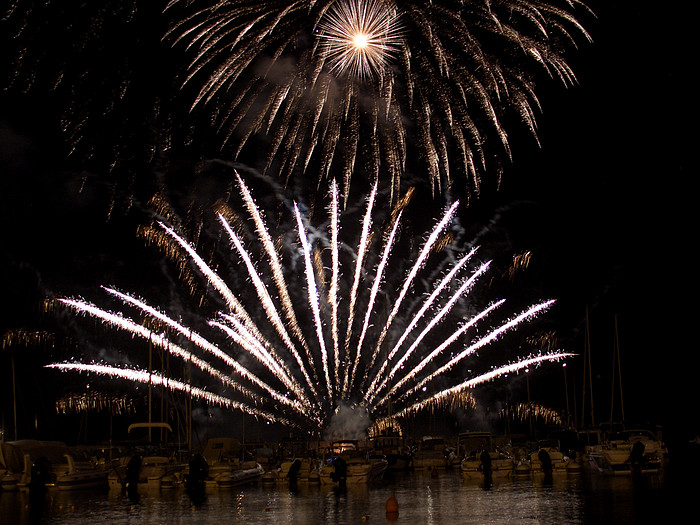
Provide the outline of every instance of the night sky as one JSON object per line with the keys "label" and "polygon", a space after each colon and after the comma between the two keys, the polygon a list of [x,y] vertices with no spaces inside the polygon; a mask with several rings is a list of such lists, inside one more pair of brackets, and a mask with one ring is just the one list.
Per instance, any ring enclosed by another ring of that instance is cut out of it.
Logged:
{"label": "night sky", "polygon": [[[594,367],[600,370],[599,384],[608,393],[614,316],[618,316],[626,410],[639,422],[659,423],[681,440],[700,430],[700,405],[697,391],[696,288],[693,247],[695,243],[694,194],[690,183],[696,168],[690,164],[692,121],[690,37],[685,28],[687,17],[670,3],[603,0],[588,1],[598,18],[585,20],[594,41],[568,56],[579,85],[566,89],[552,81],[538,92],[543,108],[538,127],[541,149],[526,135],[513,140],[513,164],[506,166],[500,190],[475,203],[463,219],[485,224],[498,213],[514,247],[533,251],[532,271],[541,284],[541,293],[559,299],[551,316],[567,350],[582,352],[585,308],[590,310]],[[118,192],[114,212],[106,219],[111,187],[100,177],[99,162],[70,156],[62,129],[62,100],[69,95],[46,91],[39,80],[27,93],[11,87],[12,61],[3,58],[2,72],[8,79],[0,95],[0,209],[3,230],[0,252],[2,309],[0,332],[35,324],[37,305],[46,294],[81,294],[98,284],[139,275],[135,261],[148,258],[150,253],[133,234],[136,218],[124,216]],[[131,87],[153,90],[172,81],[166,64],[130,64],[142,77],[134,76]],[[109,115],[89,132],[113,135],[119,119]],[[157,46],[160,28],[143,28],[138,45]],[[36,40],[32,49],[45,49],[46,61],[56,60],[51,42]],[[120,71],[107,68],[101,74],[115,83]],[[2,45],[13,51],[15,45],[3,35]],[[99,93],[85,103],[100,105]],[[137,198],[148,190],[135,184]],[[141,166],[145,179],[153,169]],[[3,384],[8,360],[3,356]],[[131,140],[138,142],[138,129]]]}

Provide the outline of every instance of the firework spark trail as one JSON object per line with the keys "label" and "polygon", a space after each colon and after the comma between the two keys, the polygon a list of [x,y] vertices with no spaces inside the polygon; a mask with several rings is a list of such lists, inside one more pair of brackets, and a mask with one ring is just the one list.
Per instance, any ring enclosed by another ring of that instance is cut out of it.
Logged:
{"label": "firework spark trail", "polygon": [[257,337],[262,340],[262,336],[249,315],[230,289],[219,275],[209,267],[209,265],[203,260],[192,246],[175,232],[173,228],[167,225],[162,222],[158,221],[159,226],[169,235],[187,252],[191,259],[226,302],[227,306],[244,320],[244,322]]}
{"label": "firework spark trail", "polygon": [[[354,383],[355,374],[359,363],[359,358],[366,333],[369,326],[369,321],[373,311],[376,299],[383,277],[386,265],[393,246],[395,238],[400,222],[402,211],[399,211],[391,231],[385,242],[384,248],[380,262],[377,268],[371,289],[361,333],[358,339],[356,352],[357,358],[351,375],[350,384]],[[374,365],[377,354],[375,351],[372,355],[372,359],[366,369],[372,369]]]}
{"label": "firework spark trail", "polygon": [[[183,326],[170,317],[140,300],[130,295],[111,288],[103,287],[107,292],[123,301],[136,307],[142,311],[165,324],[187,338],[189,342],[220,359],[228,366],[232,367],[234,371],[266,391],[274,398],[283,403],[295,407],[305,413],[304,407],[296,401],[292,401],[281,395],[234,359],[209,341],[197,333]],[[246,349],[252,354],[260,352],[264,353],[264,349],[255,347],[252,341],[235,332],[229,332],[227,326],[212,321],[210,324],[226,331],[238,344]],[[274,361],[271,370],[267,360],[258,354],[258,359],[268,364],[268,368],[291,390],[297,393],[301,390],[299,386],[294,384],[283,371],[274,367]]]}
{"label": "firework spark trail", "polygon": [[405,417],[441,400],[460,393],[501,376],[516,372],[546,361],[558,361],[565,358],[574,356],[575,354],[563,352],[556,352],[548,354],[537,356],[525,359],[518,362],[499,367],[489,372],[468,380],[460,384],[441,391],[435,394],[428,399],[416,403],[396,413],[391,417],[398,418]]}
{"label": "firework spark trail", "polygon": [[[309,347],[299,326],[294,310],[282,269],[279,256],[275,247],[268,229],[265,224],[261,213],[247,187],[236,170],[234,170],[242,198],[250,216],[253,220],[258,238],[268,256],[268,262],[273,274],[273,281],[276,285],[285,315],[293,333],[304,349],[306,354],[307,363],[313,364],[313,358]],[[306,370],[306,366],[293,344],[290,350],[302,372],[315,399],[319,399],[318,393]]]}
{"label": "firework spark trail", "polygon": [[229,408],[242,410],[261,417],[273,422],[280,422],[291,423],[269,413],[233,400],[173,379],[143,370],[125,369],[104,365],[76,363],[53,363],[45,366],[56,369],[87,372],[125,379],[134,382],[149,383],[189,394],[194,397],[202,399],[209,403]]}
{"label": "firework spark trail", "polygon": [[[469,279],[466,279],[462,284],[452,295],[448,301],[430,321],[421,332],[383,380],[379,386],[369,393],[369,401],[371,401],[378,391],[381,391],[388,382],[393,379],[396,373],[419,346],[427,335],[449,312],[460,297],[473,287],[477,279],[484,274],[490,265],[490,261],[480,266]],[[397,344],[394,350],[399,349]],[[381,371],[376,377],[380,377]],[[419,370],[414,370],[415,374]]]}
{"label": "firework spark trail", "polygon": [[[298,399],[302,400],[303,405],[306,406],[310,404],[302,388],[294,379],[286,369],[281,366],[258,341],[255,340],[242,324],[233,317],[225,314],[221,314],[222,318],[229,322],[233,327],[215,320],[210,320],[209,325],[219,329],[227,335],[232,341],[240,346],[253,356],[266,367],[268,371],[291,391],[293,392]],[[265,385],[263,387],[266,391],[275,392],[272,388]]]}
{"label": "firework spark trail", "polygon": [[236,170],[234,172],[246,208],[255,225],[257,235],[268,256],[269,265],[273,274],[273,280],[277,288],[285,315],[294,335],[304,348],[306,352],[307,359],[311,360],[311,354],[295,315],[285,278],[283,273],[278,254],[261,214],[244,182]]}
{"label": "firework spark trail", "polygon": [[[332,403],[333,399],[333,390],[331,386],[328,363],[328,355],[325,344],[325,340],[320,315],[319,298],[315,281],[314,271],[310,256],[311,250],[307,240],[303,223],[297,204],[294,202],[294,212],[297,222],[300,244],[301,242],[305,264],[305,271],[307,282],[309,303],[312,310],[318,341],[320,346],[323,370],[329,395]],[[310,379],[306,379],[311,383]]]}
{"label": "firework spark trail", "polygon": [[[425,263],[430,251],[445,227],[448,225],[452,218],[458,205],[459,201],[455,201],[435,227],[424,244],[422,249],[407,276],[404,280],[402,288],[398,296],[376,343],[374,353],[378,354],[391,325],[398,312],[405,297],[415,277],[420,269]],[[378,380],[377,374],[371,384]]]}
{"label": "firework spark trail", "polygon": [[268,319],[274,327],[286,346],[294,356],[302,367],[303,365],[301,358],[298,354],[294,345],[279,315],[278,311],[251,260],[249,255],[243,246],[240,240],[223,216],[219,215],[219,219],[222,225],[228,234],[240,256],[243,260],[264,309],[268,316]]}
{"label": "firework spark trail", "polygon": [[[446,364],[441,367],[421,381],[405,393],[402,397],[406,397],[415,392],[434,379],[450,369],[456,364],[466,357],[488,344],[505,332],[515,327],[522,322],[527,319],[550,307],[555,301],[551,300],[533,306],[478,340],[454,357]],[[407,375],[414,378],[415,374],[412,369]],[[422,369],[425,365],[421,362],[420,368]]]}
{"label": "firework spark trail", "polygon": [[[429,364],[448,347],[460,337],[468,330],[490,314],[493,311],[503,304],[506,300],[502,299],[495,302],[480,312],[453,332],[450,336],[431,352],[413,369],[411,377],[416,375]],[[411,378],[407,375],[400,379],[376,405],[381,406]],[[395,377],[395,373],[399,370],[396,366],[390,374],[391,378]],[[387,381],[385,381],[380,387],[375,390],[375,395],[383,388]]]}
{"label": "firework spark trail", "polygon": [[[375,379],[370,386],[365,396],[365,401],[370,401],[375,396],[374,392],[380,390],[383,385],[375,389],[378,379],[383,376],[384,371],[391,361],[402,344],[445,287],[450,283],[455,276],[471,258],[478,248],[473,248],[469,253],[465,255],[441,281],[423,305],[415,315],[391,350],[382,364],[376,375]],[[374,362],[373,360],[369,368],[371,369]]]}
{"label": "firework spark trail", "polygon": [[110,325],[124,330],[130,333],[141,337],[153,345],[194,365],[203,371],[218,379],[223,383],[236,389],[242,393],[253,398],[253,394],[216,368],[184,349],[168,340],[164,335],[158,334],[147,328],[128,319],[85,302],[72,299],[60,299],[59,302],[80,313],[85,313],[91,316],[102,320]]}
{"label": "firework spark trail", "polygon": [[[264,13],[252,22],[248,24],[246,28],[235,36],[235,40],[229,48],[229,55],[224,62],[215,71],[201,89],[192,105],[192,109],[203,100],[208,103],[221,87],[226,83],[235,82],[239,76],[256,57],[256,51],[260,44],[275,28],[283,17],[293,10],[293,6],[289,6],[276,15],[272,13]],[[212,45],[204,45],[190,65],[191,73],[185,80],[184,85],[216,55],[211,52]],[[249,42],[242,44],[243,48],[235,49],[239,43],[243,42],[245,34],[250,32],[259,22],[263,22],[268,15],[275,16],[268,24],[263,24],[258,34],[253,36]],[[228,35],[236,33],[235,28],[233,30],[225,29],[220,38],[213,40],[213,46]],[[203,36],[218,30],[216,26],[210,26],[199,34]],[[220,28],[228,24],[219,24]]]}
{"label": "firework spark trail", "polygon": [[332,266],[328,299],[331,307],[331,333],[334,351],[334,376],[336,388],[338,388],[339,382],[339,365],[340,361],[339,350],[338,313],[339,250],[338,241],[339,232],[338,211],[338,190],[336,180],[332,180],[330,193],[331,201],[329,209],[330,221],[330,239]]}
{"label": "firework spark trail", "polygon": [[372,215],[377,189],[377,183],[375,182],[367,203],[367,209],[363,219],[362,231],[357,254],[353,283],[350,295],[349,316],[346,328],[345,345],[344,344],[346,362],[343,392],[344,396],[350,387],[350,369],[357,366],[360,358],[359,349],[355,357],[354,366],[350,363],[350,342],[353,328],[357,296],[360,283],[365,256],[368,248],[368,241],[371,230]]}
{"label": "firework spark trail", "polygon": [[[262,335],[259,329],[252,320],[247,312],[225,283],[222,278],[205,263],[190,244],[183,239],[170,227],[161,222],[157,223],[186,250],[195,264],[224,299],[231,310],[239,317],[243,320],[243,324],[252,335],[252,338],[262,343],[269,352],[275,362],[286,370],[285,375],[289,377],[290,373],[286,368],[283,361],[275,351],[273,346]],[[308,385],[315,397],[318,397],[313,383],[309,377],[303,361],[292,344],[291,350],[298,364],[305,376]]]}
{"label": "firework spark trail", "polygon": [[[53,93],[71,155],[98,164],[108,172],[131,180],[132,168],[152,161],[157,154],[195,146],[210,150],[212,122],[217,126],[224,157],[260,153],[260,142],[265,142],[271,170],[284,177],[299,171],[325,181],[329,175],[343,177],[341,193],[347,197],[351,178],[366,151],[372,151],[368,179],[388,177],[396,197],[407,151],[414,154],[432,187],[444,187],[462,177],[468,191],[479,194],[482,176],[502,177],[501,161],[510,159],[508,122],[536,136],[535,117],[542,112],[537,96],[540,81],[570,85],[576,80],[565,59],[582,43],[592,40],[578,17],[595,18],[580,0],[289,0],[170,0],[164,9],[156,2],[40,2],[14,0],[0,19],[3,34],[8,34],[4,91]],[[180,133],[175,123],[182,121],[182,95],[193,110],[192,133]],[[349,42],[353,26],[376,24],[363,32],[371,37],[360,45]],[[105,71],[101,62],[106,53],[110,56],[111,71]],[[104,117],[121,124],[104,131]],[[140,45],[119,45],[126,34]],[[447,151],[455,152],[449,165],[442,163]],[[153,34],[164,22],[168,27],[164,34]],[[177,49],[171,53],[162,46],[163,40]],[[183,52],[182,68],[172,63]],[[332,48],[357,52],[334,54]],[[55,46],[41,45],[48,37]],[[371,111],[358,110],[364,103]]]}

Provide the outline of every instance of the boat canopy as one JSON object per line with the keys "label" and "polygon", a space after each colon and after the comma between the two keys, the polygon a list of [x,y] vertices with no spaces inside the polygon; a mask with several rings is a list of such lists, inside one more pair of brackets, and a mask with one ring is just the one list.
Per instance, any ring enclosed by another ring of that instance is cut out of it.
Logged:
{"label": "boat canopy", "polygon": [[132,430],[144,428],[147,429],[165,429],[172,432],[171,426],[167,423],[149,423],[146,422],[142,423],[136,423],[129,425],[128,429],[128,433],[132,433]]}
{"label": "boat canopy", "polygon": [[63,464],[68,463],[65,455],[69,453],[69,448],[65,443],[57,441],[20,440],[16,441],[5,442],[1,444],[3,461],[8,471],[18,473],[24,471],[24,456],[28,454],[33,462],[42,457],[46,457],[51,464]]}

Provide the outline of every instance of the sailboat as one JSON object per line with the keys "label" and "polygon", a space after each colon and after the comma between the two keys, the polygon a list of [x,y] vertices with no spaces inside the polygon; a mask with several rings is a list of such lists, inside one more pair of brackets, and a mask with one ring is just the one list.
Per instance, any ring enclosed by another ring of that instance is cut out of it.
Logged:
{"label": "sailboat", "polygon": [[[584,367],[588,364],[588,377],[591,390],[591,428],[579,431],[579,437],[584,445],[584,458],[593,471],[613,475],[628,475],[632,473],[658,473],[663,467],[668,455],[666,447],[658,435],[646,429],[637,428],[627,429],[625,423],[625,417],[621,367],[621,356],[619,340],[618,319],[616,314],[614,320],[614,329],[615,335],[613,356],[612,383],[610,407],[610,422],[596,427],[593,423],[593,407],[592,384],[590,364],[590,343],[588,327],[588,312],[586,312],[586,352],[588,359],[587,364],[584,357]],[[620,405],[621,422],[613,423],[615,409],[616,387]],[[586,372],[584,368],[584,389],[585,387]]]}

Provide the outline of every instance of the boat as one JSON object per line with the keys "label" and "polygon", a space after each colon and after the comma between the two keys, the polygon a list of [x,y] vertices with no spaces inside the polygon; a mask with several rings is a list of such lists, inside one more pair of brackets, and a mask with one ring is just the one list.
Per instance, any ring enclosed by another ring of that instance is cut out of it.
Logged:
{"label": "boat", "polygon": [[289,438],[283,440],[278,443],[274,453],[275,463],[267,469],[263,477],[263,483],[308,483],[315,484],[320,482],[320,471],[322,460],[318,454],[319,443],[313,444],[305,440]]}
{"label": "boat", "polygon": [[21,478],[23,470],[23,460],[21,454],[13,454],[11,448],[9,451],[6,442],[0,442],[0,492],[10,492],[18,490],[17,483]]}
{"label": "boat", "polygon": [[315,484],[320,483],[320,473],[322,462],[320,459],[308,457],[301,457],[297,458],[289,458],[281,461],[279,467],[273,471],[275,475],[275,481],[281,483],[287,483],[291,482]]}
{"label": "boat", "polygon": [[139,489],[154,490],[175,488],[179,481],[180,477],[186,466],[174,457],[161,452],[153,453],[149,455],[141,455],[138,451],[131,456],[122,457],[119,465],[111,470],[108,477],[110,489],[121,489],[135,486]]}
{"label": "boat", "polygon": [[[108,481],[110,489],[141,489],[152,490],[171,489],[177,486],[187,465],[179,460],[176,450],[165,445],[161,446],[155,446],[150,444],[134,445],[130,452],[120,457],[118,462],[109,472]],[[140,429],[165,431],[172,434],[172,429],[168,423],[134,423],[127,428],[129,434]]]}
{"label": "boat", "polygon": [[244,461],[232,466],[228,471],[217,472],[212,479],[215,481],[217,488],[229,488],[241,486],[257,482],[262,479],[265,472],[264,468],[258,463],[254,461]]}
{"label": "boat", "polygon": [[516,463],[512,455],[503,447],[496,447],[491,432],[469,431],[459,434],[457,453],[462,455],[460,470],[463,477],[469,480],[483,478],[490,466],[490,475],[494,478],[510,478],[514,475]]}
{"label": "boat", "polygon": [[78,461],[65,443],[57,441],[21,440],[2,443],[2,454],[4,469],[1,481],[2,491],[28,490],[33,486],[40,486],[45,489],[74,490],[102,487],[107,487],[108,471],[89,461]]}
{"label": "boat", "polygon": [[275,451],[268,443],[255,443],[246,441],[245,444],[241,445],[242,449],[241,460],[252,461],[260,464],[264,468],[268,470],[275,466],[277,462],[277,459]]}
{"label": "boat", "polygon": [[627,439],[632,443],[641,442],[644,446],[644,459],[648,466],[654,466],[661,469],[668,459],[668,450],[660,436],[649,430],[638,428],[626,429]]}
{"label": "boat", "polygon": [[241,444],[236,438],[221,437],[223,438],[209,438],[205,446],[202,455],[208,466],[208,474],[204,480],[207,489],[222,488],[230,488],[256,482],[261,479],[265,473],[263,466],[258,462],[253,460],[248,461],[240,459],[243,449]]}
{"label": "boat", "polygon": [[606,433],[601,432],[597,434],[599,438],[597,444],[586,444],[586,454],[590,467],[596,472],[615,475],[627,475],[634,472],[643,473],[658,473],[663,469],[667,456],[667,449],[661,440],[650,431],[642,429],[633,429],[629,430],[617,430]]}
{"label": "boat", "polygon": [[386,470],[388,463],[386,459],[372,456],[371,449],[359,449],[357,441],[338,441],[332,443],[329,449],[329,455],[323,462],[319,474],[321,484],[353,485],[366,484],[381,478]]}
{"label": "boat", "polygon": [[529,454],[528,458],[530,465],[530,473],[533,475],[555,475],[580,474],[582,470],[581,464],[577,461],[575,457],[571,457],[562,451],[559,441],[555,439],[545,439],[538,442],[534,450]]}
{"label": "boat", "polygon": [[[585,445],[584,455],[590,468],[597,472],[616,475],[623,475],[631,473],[657,473],[662,470],[667,458],[667,450],[660,437],[648,430],[634,428],[630,430],[626,429],[622,383],[622,371],[617,316],[614,317],[615,340],[613,358],[612,391],[609,422],[599,427],[594,427],[593,408],[593,397],[591,391],[591,429],[579,431],[579,439]],[[616,396],[619,400],[619,413],[622,422],[613,423]],[[587,344],[588,367],[586,369],[590,381],[592,371],[590,364],[590,349]],[[587,326],[587,342],[588,340],[588,318],[586,318]],[[619,389],[616,395],[616,385]]]}
{"label": "boat", "polygon": [[404,439],[397,434],[392,433],[390,434],[381,434],[370,439],[370,446],[374,451],[373,455],[387,460],[387,471],[394,472],[400,472],[409,470],[413,468],[413,455],[409,447],[405,446]]}
{"label": "boat", "polygon": [[413,459],[412,461],[414,470],[424,470],[431,471],[434,469],[447,469],[455,467],[459,465],[460,461],[454,447],[448,444],[447,440],[443,437],[433,436],[423,436],[420,441],[417,449],[413,453]]}

